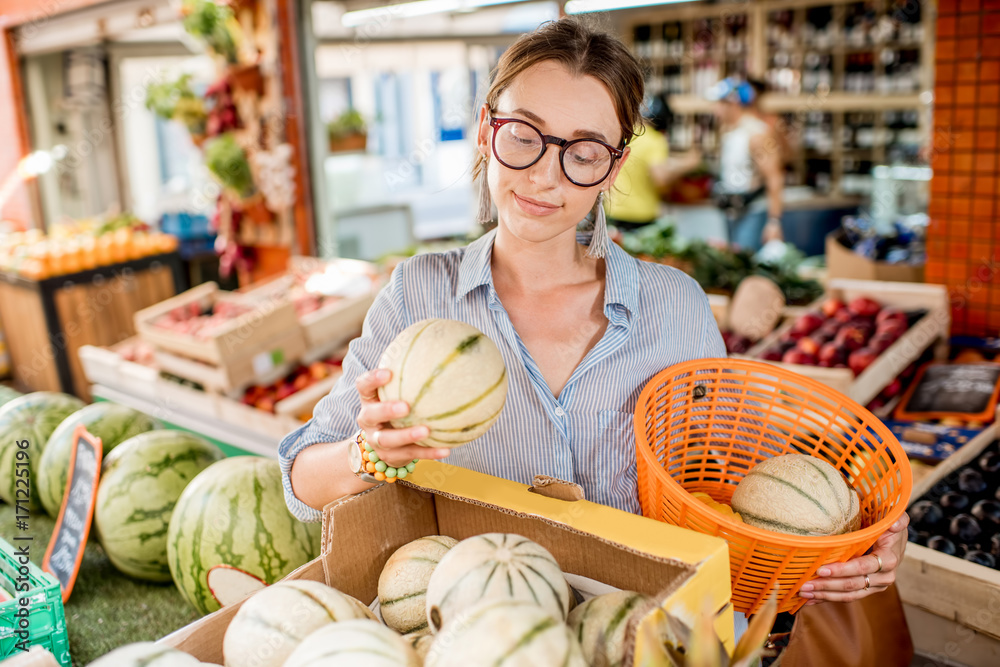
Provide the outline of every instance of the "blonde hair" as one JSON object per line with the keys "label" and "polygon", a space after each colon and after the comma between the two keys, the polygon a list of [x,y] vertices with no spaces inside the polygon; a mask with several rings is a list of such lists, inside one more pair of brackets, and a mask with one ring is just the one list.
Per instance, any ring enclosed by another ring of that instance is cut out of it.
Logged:
{"label": "blonde hair", "polygon": [[[522,36],[505,51],[492,75],[491,83],[486,93],[485,102],[491,110],[496,108],[500,96],[522,72],[541,62],[553,61],[564,64],[574,76],[592,76],[604,84],[611,96],[621,131],[621,148],[632,139],[640,122],[640,109],[644,94],[644,81],[641,67],[635,58],[618,38],[587,26],[578,18],[568,17],[545,23],[535,30]],[[487,157],[477,152],[473,170],[474,180],[484,171]]]}

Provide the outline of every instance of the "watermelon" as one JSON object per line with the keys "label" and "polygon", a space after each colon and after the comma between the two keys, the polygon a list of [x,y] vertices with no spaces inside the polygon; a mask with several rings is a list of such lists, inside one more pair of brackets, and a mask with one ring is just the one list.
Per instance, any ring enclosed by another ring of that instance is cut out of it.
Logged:
{"label": "watermelon", "polygon": [[181,495],[170,521],[168,536],[168,563],[174,582],[189,603],[204,615],[221,607],[212,594],[207,579],[210,570],[219,564],[232,566],[272,584],[318,555],[320,546],[320,523],[304,524],[291,515],[285,503],[279,465],[277,461],[252,456],[239,456],[219,461],[200,473]]}
{"label": "watermelon", "polygon": [[745,523],[767,530],[792,534],[814,536],[835,535],[856,530],[860,524],[860,502],[856,491],[849,486],[844,476],[827,462],[819,458],[802,454],[788,454],[763,460],[748,471],[733,493],[731,505]]}
{"label": "watermelon", "polygon": [[386,349],[378,366],[392,371],[391,381],[377,390],[381,401],[405,401],[411,409],[405,417],[391,420],[392,425],[398,429],[425,424],[430,430],[429,435],[418,443],[429,447],[456,447],[482,436],[499,417],[505,403],[507,392],[506,370],[501,353],[494,342],[479,330],[467,323],[445,319],[429,319],[418,322],[403,330]]}
{"label": "watermelon", "polygon": [[459,542],[452,537],[435,535],[417,539],[396,550],[383,567],[378,583],[378,594],[382,617],[386,625],[401,633],[428,632],[426,608],[426,593],[428,582],[440,559]]}
{"label": "watermelon", "polygon": [[87,406],[71,415],[58,426],[49,439],[41,459],[37,482],[41,505],[52,518],[58,515],[66,487],[73,433],[77,425],[83,424],[89,433],[101,439],[104,458],[117,445],[134,436],[160,427],[157,421],[133,409],[108,402],[101,402]]}
{"label": "watermelon", "polygon": [[[38,493],[38,484],[34,481],[39,479],[40,463],[48,439],[62,421],[85,405],[82,401],[70,395],[53,392],[35,392],[15,399],[0,407],[0,499],[14,505],[16,497],[16,469],[18,442],[28,441],[26,450],[30,469],[30,496],[26,507],[33,511],[41,508]],[[25,498],[20,498],[23,507]]]}
{"label": "watermelon", "polygon": [[0,385],[0,407],[24,394],[4,385]]}
{"label": "watermelon", "polygon": [[537,605],[527,601],[507,599],[485,600],[459,613],[435,638],[426,656],[424,667],[466,667],[472,665],[508,665],[520,667],[587,667],[581,648],[571,631],[560,619]]}
{"label": "watermelon", "polygon": [[466,608],[486,599],[501,599],[522,600],[538,605],[561,622],[565,620],[569,609],[571,593],[562,571],[552,555],[542,546],[522,536],[514,534],[490,533],[467,538],[450,549],[441,559],[430,578],[426,590],[427,618],[431,629],[436,632],[447,627],[448,623]]}
{"label": "watermelon", "polygon": [[418,667],[422,664],[408,641],[388,628],[375,621],[366,620],[348,620],[325,625],[308,636],[284,663],[284,667]]}
{"label": "watermelon", "polygon": [[618,591],[589,599],[577,607],[568,617],[567,622],[580,644],[588,664],[601,664],[610,667],[625,667],[626,635],[630,623],[634,620],[639,621],[641,617],[655,608],[653,600],[641,594],[629,591]]}
{"label": "watermelon", "polygon": [[150,642],[140,642],[120,647],[106,654],[97,660],[90,663],[90,667],[199,667],[204,664],[188,654],[173,648]]}

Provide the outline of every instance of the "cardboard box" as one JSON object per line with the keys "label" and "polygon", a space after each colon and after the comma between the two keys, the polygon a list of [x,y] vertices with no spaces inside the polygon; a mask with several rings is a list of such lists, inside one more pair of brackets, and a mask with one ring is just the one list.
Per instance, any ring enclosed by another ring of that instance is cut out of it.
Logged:
{"label": "cardboard box", "polygon": [[829,234],[826,238],[825,248],[826,252],[827,275],[829,279],[843,278],[897,282],[915,282],[919,283],[924,281],[924,265],[899,264],[872,260],[857,254],[845,245],[846,235],[842,229]]}
{"label": "cardboard box", "polygon": [[[706,608],[716,613],[715,628],[730,654],[735,649],[728,549],[726,541],[583,500],[570,501],[547,497],[531,487],[434,461],[423,461],[406,481],[381,485],[331,504],[323,511],[323,555],[292,573],[286,578],[322,581],[369,604],[377,597],[377,581],[385,562],[396,549],[419,537],[441,533],[459,539],[490,532],[516,533],[537,541],[551,552],[565,572],[591,578],[617,588],[637,591],[651,595],[671,591],[664,608],[689,624]],[[223,663],[222,644],[226,628],[238,609],[239,602],[207,616],[160,640],[207,662]]]}

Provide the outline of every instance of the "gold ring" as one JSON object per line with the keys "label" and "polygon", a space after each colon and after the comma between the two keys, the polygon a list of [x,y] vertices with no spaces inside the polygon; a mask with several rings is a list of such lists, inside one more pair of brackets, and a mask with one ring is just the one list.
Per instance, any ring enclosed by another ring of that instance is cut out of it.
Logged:
{"label": "gold ring", "polygon": [[883,562],[879,555],[875,553],[871,554],[877,559],[878,564],[878,568],[875,573],[881,572],[883,569]]}
{"label": "gold ring", "polygon": [[869,575],[865,574],[867,575],[864,575],[865,582],[865,586],[863,590],[868,590],[870,587],[870,582]]}

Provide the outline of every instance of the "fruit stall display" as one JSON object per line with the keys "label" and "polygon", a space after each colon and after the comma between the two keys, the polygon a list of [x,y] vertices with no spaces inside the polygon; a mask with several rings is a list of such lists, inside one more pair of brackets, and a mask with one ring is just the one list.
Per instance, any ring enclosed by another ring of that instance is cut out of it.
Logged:
{"label": "fruit stall display", "polygon": [[946,346],[950,323],[950,312],[946,290],[942,286],[907,283],[892,283],[846,280],[830,281],[827,294],[812,304],[807,311],[781,327],[746,353],[747,357],[782,365],[800,374],[818,380],[865,406],[873,400],[928,348]]}

